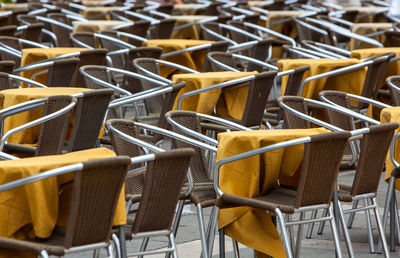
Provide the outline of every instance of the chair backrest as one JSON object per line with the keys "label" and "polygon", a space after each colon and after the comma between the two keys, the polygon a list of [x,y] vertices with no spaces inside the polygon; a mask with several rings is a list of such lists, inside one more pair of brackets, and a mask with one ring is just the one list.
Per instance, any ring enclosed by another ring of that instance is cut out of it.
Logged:
{"label": "chair backrest", "polygon": [[[231,53],[221,52],[209,52],[207,55],[207,59],[212,72],[225,71],[227,71],[227,69],[225,69],[213,62],[213,60],[215,60],[228,66],[235,69],[239,69],[232,54]],[[213,59],[208,59],[211,58]]]}
{"label": "chair backrest", "polygon": [[389,88],[391,96],[393,106],[400,106],[400,76],[391,76],[386,79],[387,81],[387,83],[386,83]]}
{"label": "chair backrest", "polygon": [[[197,154],[191,159],[190,167],[194,183],[209,183],[213,181],[209,177],[207,163],[207,161],[204,150],[200,148],[181,141],[177,141],[178,148],[193,148]],[[202,131],[201,123],[195,112],[178,110],[180,111],[171,111],[166,113],[166,117],[173,119],[177,123],[196,132],[201,133]],[[172,125],[172,130],[175,132],[188,137],[193,138],[192,136],[188,134],[173,126]]]}
{"label": "chair backrest", "polygon": [[[15,49],[19,51],[21,50],[21,47],[19,43],[19,39],[14,37],[2,36],[0,36],[0,44],[3,44]],[[0,51],[0,56],[1,60],[6,61],[13,61],[15,62],[17,67],[19,67],[21,62],[21,58],[2,51]]]}
{"label": "chair backrest", "polygon": [[[129,53],[125,55],[125,70],[133,72],[137,72],[137,71],[133,64],[133,60],[137,58],[141,58],[145,57],[157,59],[160,59],[163,51],[163,49],[158,47],[137,47],[139,48],[129,49]],[[139,79],[128,76],[124,76],[124,78],[121,87],[122,88],[132,93],[136,93],[142,90],[141,86],[141,82]]]}
{"label": "chair backrest", "polygon": [[[14,88],[14,84],[13,83],[10,79],[9,77],[9,73],[0,72],[0,90],[4,90]],[[0,61],[1,62],[7,62],[5,61]]]}
{"label": "chair backrest", "polygon": [[[95,77],[95,78],[105,82],[112,83],[111,80],[111,76],[106,67],[105,66],[91,65],[89,66],[85,66],[83,71],[89,75]],[[98,83],[90,78],[85,76],[84,78],[85,80],[85,87],[91,89],[103,89],[106,87]]]}
{"label": "chair backrest", "polygon": [[17,30],[17,26],[15,25],[10,25],[6,26],[0,27],[0,36],[7,36],[14,37]]}
{"label": "chair backrest", "polygon": [[369,127],[370,132],[365,134],[364,135],[358,165],[354,179],[351,194],[352,196],[369,193],[377,193],[378,188],[386,157],[393,137],[394,131],[400,125],[397,123],[390,123],[386,124],[376,125]]}
{"label": "chair backrest", "polygon": [[75,32],[70,34],[71,40],[72,38],[72,43],[74,47],[84,47],[84,45],[80,44],[80,42],[93,48],[97,48],[98,47],[97,43],[97,39],[95,37],[93,33],[85,32]]}
{"label": "chair backrest", "polygon": [[80,62],[80,58],[73,58],[67,59],[57,60],[49,67],[47,77],[47,81],[46,85],[49,87],[74,87],[76,79],[78,63]]}
{"label": "chair backrest", "polygon": [[385,38],[384,46],[387,47],[400,47],[400,32],[396,31],[386,31],[384,32]]}
{"label": "chair backrest", "polygon": [[302,80],[305,72],[310,69],[310,66],[309,65],[305,65],[305,66],[298,67],[293,69],[294,71],[293,73],[289,75],[284,94],[286,96],[290,95],[297,96],[299,91]]}
{"label": "chair backrest", "polygon": [[217,22],[207,22],[205,23],[200,24],[201,31],[203,39],[213,41],[221,41],[221,38],[218,37],[208,32],[208,30],[222,36],[221,34],[222,34],[221,30]]}
{"label": "chair backrest", "polygon": [[[264,113],[265,108],[267,103],[268,97],[272,88],[275,77],[277,73],[274,71],[268,71],[262,73],[256,74],[254,80],[251,81],[248,89],[248,93],[246,102],[243,113],[241,119],[236,122],[246,127],[257,126],[261,125]],[[221,95],[225,94],[229,91],[234,90],[238,87],[242,87],[242,85],[232,86],[223,88]],[[223,101],[223,97],[217,102]]]}
{"label": "chair backrest", "polygon": [[[69,125],[73,110],[71,109],[70,111],[55,118],[45,122],[41,126],[37,147],[35,152],[35,156],[55,155],[61,153],[66,136],[67,130]],[[49,97],[46,103],[44,111],[44,115],[50,114],[55,112],[65,107],[70,104],[73,98],[70,96],[58,95],[60,96],[53,96]]]}
{"label": "chair backrest", "polygon": [[42,23],[35,23],[28,25],[26,29],[23,30],[20,36],[20,38],[28,40],[35,42],[39,42],[40,40],[41,33],[44,26],[44,24]]}
{"label": "chair backrest", "polygon": [[73,187],[71,208],[64,242],[64,248],[99,242],[108,242],[112,232],[112,224],[123,183],[127,174],[127,167],[130,163],[129,157],[119,156],[115,157],[83,162],[83,169],[75,174]]}
{"label": "chair backrest", "polygon": [[[118,155],[125,155],[130,157],[134,157],[138,156],[142,154],[141,148],[137,145],[119,136],[112,131],[109,132],[111,142],[114,150]],[[132,137],[137,138],[139,137],[139,130],[133,121],[125,119],[111,119],[106,121],[106,126],[110,125],[120,131]],[[139,174],[126,177],[125,194],[130,195],[141,195],[143,191],[144,182],[144,178],[143,174]],[[128,166],[128,169],[131,170],[138,168],[142,165],[137,163]]]}
{"label": "chair backrest", "polygon": [[333,191],[336,184],[336,180],[340,165],[344,150],[350,136],[351,136],[350,132],[334,132],[310,136],[311,142],[305,144],[301,175],[297,191],[295,206],[297,208],[304,206],[323,204],[329,204],[332,200]]}
{"label": "chair backrest", "polygon": [[[83,66],[88,65],[101,65],[99,66],[105,65],[106,61],[106,57],[107,51],[106,49],[94,49],[92,50],[88,50],[80,52],[79,59],[80,57],[80,63],[79,61],[78,69]],[[80,73],[78,73],[75,85],[75,87],[84,87],[85,83],[83,77]]]}
{"label": "chair backrest", "polygon": [[150,36],[150,39],[169,39],[172,33],[173,29],[175,25],[176,20],[174,19],[163,19],[157,24],[150,26],[149,32]]}
{"label": "chair backrest", "polygon": [[108,106],[114,91],[110,89],[98,89],[100,90],[87,91],[83,93],[83,97],[79,98],[77,103],[74,123],[68,146],[68,152],[87,149],[95,147],[100,133]]}
{"label": "chair backrest", "polygon": [[[57,46],[60,47],[72,47],[73,45],[69,35],[71,31],[65,28],[53,23],[50,24],[51,30],[56,36],[57,38]],[[48,14],[49,18],[63,23],[68,25],[69,21],[65,14],[58,13],[54,13],[52,14]]]}
{"label": "chair backrest", "polygon": [[[151,23],[150,21],[142,20],[138,20],[133,23],[133,25],[119,29],[117,29],[117,30],[133,34],[145,38],[150,27]],[[142,42],[133,38],[127,38],[127,41],[128,43],[136,46],[139,47],[142,45]]]}
{"label": "chair backrest", "polygon": [[[125,48],[115,43],[111,40],[103,38],[98,38],[100,43],[101,47],[108,50],[109,52],[114,51],[120,50]],[[113,55],[111,56],[112,62],[112,66],[115,68],[123,69],[124,67],[124,61],[121,55]],[[117,31],[102,31],[101,34],[108,36],[117,40],[119,40],[118,33]]]}
{"label": "chair backrest", "polygon": [[12,73],[16,65],[14,61],[0,61],[0,72],[8,73]]}
{"label": "chair backrest", "polygon": [[190,149],[178,149],[159,153],[155,153],[155,160],[147,162],[147,166],[144,189],[139,206],[132,229],[132,233],[135,234],[148,231],[171,230],[172,222],[174,218],[176,207],[189,165],[190,159],[195,153]]}
{"label": "chair backrest", "polygon": [[[310,128],[310,122],[300,118],[296,116],[290,112],[286,112],[285,110],[281,110],[284,123],[286,129],[305,129]],[[282,102],[288,106],[302,113],[309,115],[308,107],[303,98],[302,97],[294,96],[282,96],[277,100]]]}
{"label": "chair backrest", "polygon": [[[213,43],[212,42],[211,46],[208,50],[207,54],[211,52],[225,52],[227,51],[229,46],[229,42],[223,41],[218,41]],[[202,72],[208,72],[212,71],[208,57],[206,57],[203,65]]]}

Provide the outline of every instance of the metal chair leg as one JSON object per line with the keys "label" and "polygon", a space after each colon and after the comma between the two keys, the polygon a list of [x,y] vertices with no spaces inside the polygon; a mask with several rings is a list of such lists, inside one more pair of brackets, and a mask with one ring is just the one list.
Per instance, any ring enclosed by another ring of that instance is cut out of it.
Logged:
{"label": "metal chair leg", "polygon": [[[348,220],[347,227],[347,228],[351,228],[353,224],[354,218],[356,213],[351,213]],[[353,202],[352,209],[356,209],[358,206],[358,204],[359,200],[356,200]]]}
{"label": "metal chair leg", "polygon": [[232,239],[233,250],[234,256],[236,258],[240,258],[240,256],[238,244],[236,240]]}
{"label": "metal chair leg", "polygon": [[[149,241],[149,237],[145,237],[142,241],[141,248],[140,246],[140,251],[145,251],[147,247]],[[143,255],[139,255],[141,256],[138,256],[138,258],[143,258]]]}
{"label": "metal chair leg", "polygon": [[[303,232],[303,224],[299,224],[298,227],[296,242],[294,256],[296,257],[294,258],[299,258],[300,254],[300,249],[301,243]],[[304,212],[300,212],[299,221],[305,220],[304,219]]]}
{"label": "metal chair leg", "polygon": [[[295,245],[294,238],[293,226],[289,225],[288,227],[287,225],[288,230],[289,238],[291,245],[292,249]],[[290,222],[292,221],[292,218],[290,214],[286,214],[285,217],[285,221]],[[291,250],[292,254],[294,251],[295,250]]]}
{"label": "metal chair leg", "polygon": [[208,253],[208,257],[212,257],[212,255],[214,244],[215,236],[217,227],[218,215],[218,207],[214,206],[213,206],[210,217],[209,225],[209,229],[210,229],[208,233],[207,240]]}
{"label": "metal chair leg", "polygon": [[175,242],[174,234],[171,232],[169,235],[169,244],[173,250],[172,254],[174,258],[178,258],[177,252],[177,248]]}
{"label": "metal chair leg", "polygon": [[208,258],[207,246],[205,234],[205,229],[203,216],[202,212],[202,208],[200,204],[199,203],[196,207],[197,211],[199,227],[201,242],[202,248],[202,252],[203,258]]}
{"label": "metal chair leg", "polygon": [[[314,222],[309,224],[306,236],[307,239],[311,239],[314,226],[315,223]],[[318,211],[319,210],[313,210],[311,215],[311,219],[315,219],[317,215]]]}
{"label": "metal chair leg", "polygon": [[390,214],[389,212],[390,220],[390,250],[394,252],[395,250],[395,237],[396,233],[395,224],[395,199],[393,195],[390,204]]}
{"label": "metal chair leg", "polygon": [[123,226],[118,226],[119,240],[120,248],[121,252],[121,256],[122,258],[126,258],[127,257],[126,246],[125,238],[125,234]]}
{"label": "metal chair leg", "polygon": [[[369,209],[365,211],[366,220],[368,233],[369,245],[370,252],[371,254],[375,253],[374,243],[372,231],[371,219]],[[368,199],[364,199],[364,204],[366,208],[369,204],[368,203]]]}
{"label": "metal chair leg", "polygon": [[342,256],[341,252],[340,243],[339,235],[337,231],[337,227],[333,213],[332,206],[330,206],[329,209],[329,213],[331,229],[333,234],[336,251],[336,256],[337,258],[341,258]]}
{"label": "metal chair leg", "polygon": [[371,198],[371,200],[374,206],[375,206],[374,210],[375,216],[380,237],[383,244],[384,254],[386,258],[390,257],[388,249],[386,242],[385,232],[384,231],[382,223],[380,219],[379,210],[375,198]]}
{"label": "metal chair leg", "polygon": [[225,258],[225,239],[224,228],[220,228],[222,229],[219,229],[219,258]]}
{"label": "metal chair leg", "polygon": [[[325,221],[321,221],[323,222],[320,222],[319,228],[317,234],[321,235],[323,234],[323,230],[325,225]],[[326,217],[328,213],[328,211],[329,210],[325,209],[323,211],[322,217]]]}
{"label": "metal chair leg", "polygon": [[279,223],[281,228],[282,238],[283,236],[284,245],[286,252],[288,258],[293,258],[292,250],[286,229],[286,224],[284,220],[284,217],[282,213],[279,209],[275,209],[275,212],[279,219]]}
{"label": "metal chair leg", "polygon": [[394,208],[395,214],[395,224],[397,240],[397,244],[400,245],[400,228],[399,217],[397,201],[396,195],[394,193],[394,198],[395,210]]}
{"label": "metal chair leg", "polygon": [[351,241],[347,226],[345,221],[343,209],[340,202],[338,202],[339,213],[341,226],[344,234],[346,244],[349,257],[354,257],[354,252],[353,250]]}
{"label": "metal chair leg", "polygon": [[117,236],[115,235],[117,234],[112,234],[112,241],[114,242],[116,251],[117,252],[117,256],[118,258],[122,258],[120,246],[119,240]]}

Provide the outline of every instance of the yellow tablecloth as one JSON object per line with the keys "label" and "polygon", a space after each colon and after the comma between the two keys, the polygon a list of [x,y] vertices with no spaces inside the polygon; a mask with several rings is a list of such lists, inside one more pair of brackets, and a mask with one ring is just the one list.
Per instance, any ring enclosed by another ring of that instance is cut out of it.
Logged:
{"label": "yellow tablecloth", "polygon": [[[81,51],[88,50],[87,48],[50,48],[46,49],[40,48],[27,48],[22,50],[21,66],[23,66],[36,62],[61,55],[69,53],[77,52]],[[44,69],[35,69],[19,73],[23,77],[30,79],[32,75],[39,71]],[[47,79],[47,75],[42,77],[37,77],[37,81],[45,85]]]}
{"label": "yellow tablecloth", "polygon": [[[301,163],[304,149],[304,145],[300,145],[265,153],[262,157],[258,155],[242,160],[227,164],[221,167],[220,174],[220,184],[221,188],[224,192],[250,198],[263,195],[273,188],[279,185],[277,180],[293,176]],[[263,210],[246,207],[237,207],[239,208],[221,209],[219,212],[219,228],[225,227],[225,233],[229,236],[243,244],[263,253],[276,257],[285,257],[285,252],[279,235],[271,220],[271,214],[267,213]],[[218,134],[218,138],[219,142],[217,156],[217,161],[238,154],[259,148],[288,140],[327,132],[327,130],[322,128],[316,128],[312,129],[288,129],[270,130],[244,131],[222,133]]]}
{"label": "yellow tablecloth", "polygon": [[[400,123],[400,107],[392,107],[390,108],[386,108],[381,111],[380,118],[380,122],[383,123],[397,122]],[[395,167],[393,163],[392,163],[390,159],[389,152],[386,159],[386,163],[385,179],[388,183],[392,171]],[[399,161],[400,159],[400,142],[398,141],[397,141],[395,149],[396,149],[396,160]],[[395,186],[397,190],[400,190],[400,180],[396,180],[395,182]],[[395,130],[395,134],[399,132],[400,132],[400,131],[399,127]]]}
{"label": "yellow tablecloth", "polygon": [[90,20],[88,21],[73,21],[72,23],[74,30],[72,31],[77,32],[96,32],[108,29],[116,26],[125,24],[130,23],[125,21],[107,20]]}
{"label": "yellow tablecloth", "polygon": [[111,16],[108,14],[105,13],[107,13],[114,10],[117,10],[123,7],[124,6],[116,6],[108,7],[101,6],[97,7],[88,7],[83,11],[81,13],[84,17],[85,18],[89,18],[93,16],[99,15],[101,14],[105,14],[107,15],[98,17],[97,19],[102,19],[111,20]]}
{"label": "yellow tablecloth", "polygon": [[267,28],[269,28],[275,31],[291,37],[294,38],[297,34],[294,23],[293,21],[271,25],[271,24],[280,20],[289,18],[289,19],[297,17],[301,15],[309,13],[310,12],[300,11],[270,11],[267,16],[268,17],[267,24]]}
{"label": "yellow tablecloth", "polygon": [[[354,33],[362,35],[368,34],[381,31],[385,31],[390,29],[394,26],[393,25],[392,23],[356,23],[351,27],[351,31]],[[357,45],[358,46],[354,47],[355,41],[354,39],[351,39],[349,45],[350,49],[359,49],[368,48],[372,46],[370,44],[358,41]],[[382,43],[384,43],[385,37],[383,34],[372,38]]]}
{"label": "yellow tablecloth", "polygon": [[12,3],[8,4],[5,4],[1,5],[0,10],[3,11],[11,11],[17,9],[28,8],[28,4],[26,3],[15,3],[11,4]]}
{"label": "yellow tablecloth", "polygon": [[[180,12],[180,11],[184,11],[199,7],[201,4],[192,3],[189,3],[185,4],[174,4],[173,9],[173,13]],[[181,15],[193,15],[197,12],[195,11],[188,11]]]}
{"label": "yellow tablecloth", "polygon": [[[175,31],[172,32],[171,39],[192,39],[199,40],[202,38],[201,35],[201,30],[199,25],[193,25],[193,26],[183,29]],[[180,15],[178,16],[172,16],[168,17],[176,20],[175,27],[196,22],[205,19],[210,18],[213,16],[199,15]]]}
{"label": "yellow tablecloth", "polygon": [[[197,40],[173,39],[157,39],[153,40],[149,40],[142,43],[143,47],[159,47],[163,48],[163,53],[168,53],[173,51],[185,49],[189,47],[206,44],[213,43],[213,41]],[[167,61],[182,65],[195,70],[200,71],[202,69],[206,55],[206,51],[196,51],[195,54],[188,52],[182,54],[169,57],[164,59]],[[160,72],[163,77],[170,78],[176,71],[176,69],[162,66]]]}
{"label": "yellow tablecloth", "polygon": [[[57,95],[69,95],[83,92],[91,89],[84,88],[62,87],[55,87],[53,88],[34,88],[12,89],[0,91],[0,107],[1,109],[5,108],[31,100],[52,96]],[[43,108],[38,108],[33,110],[17,114],[7,118],[4,122],[4,132],[31,121],[39,118],[43,116]],[[7,141],[11,143],[28,144],[33,144],[37,142],[40,130],[40,126],[36,126],[25,130],[10,136]]]}
{"label": "yellow tablecloth", "polygon": [[[370,7],[354,6],[350,6],[348,7],[344,7],[345,12],[346,11],[350,11],[357,10],[358,12],[358,16],[382,10],[387,8],[383,7]],[[358,23],[373,22],[387,22],[387,20],[384,16],[384,14],[380,13],[382,14],[374,15],[370,15],[366,17],[356,19],[357,24]]]}
{"label": "yellow tablecloth", "polygon": [[[335,90],[360,95],[363,87],[366,69],[361,69],[356,71],[337,76],[311,81],[304,86],[303,97],[314,99],[318,99],[319,92],[323,90]],[[280,71],[287,70],[306,65],[310,65],[310,70],[306,71],[303,80],[308,77],[331,71],[343,67],[360,63],[361,62],[357,59],[352,58],[347,60],[339,59],[286,59],[278,61],[278,66]],[[282,78],[282,87],[281,92],[284,93],[287,81],[287,76]]]}
{"label": "yellow tablecloth", "polygon": [[[177,74],[173,76],[172,81],[175,82],[185,81],[186,85],[178,94],[175,102],[174,109],[177,109],[177,101],[182,94],[195,90],[204,88],[227,81],[255,74],[258,72],[233,72],[227,71],[225,72],[211,72],[195,74]],[[181,110],[185,110],[194,111],[199,113],[212,114],[215,106],[220,98],[221,89],[218,89],[209,91],[183,99]],[[239,88],[241,89],[229,91],[229,94],[225,94],[223,104],[219,105],[217,111],[227,110],[225,111],[230,117],[241,120],[247,97],[248,86]]]}
{"label": "yellow tablecloth", "polygon": [[[391,52],[392,52],[396,53],[396,57],[400,57],[400,47],[397,48],[395,47],[391,48],[369,48],[365,49],[353,50],[351,53],[351,58],[355,58],[362,59],[367,58],[378,55],[385,54]],[[399,62],[393,62],[395,63],[390,63],[387,68],[383,79],[382,82],[384,84],[387,77],[394,75],[400,75],[400,66]]]}

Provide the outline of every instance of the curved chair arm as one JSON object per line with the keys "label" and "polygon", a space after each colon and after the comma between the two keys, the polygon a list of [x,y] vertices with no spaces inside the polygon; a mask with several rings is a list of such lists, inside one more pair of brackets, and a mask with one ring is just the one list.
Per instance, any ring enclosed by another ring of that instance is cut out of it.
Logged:
{"label": "curved chair arm", "polygon": [[91,49],[95,49],[93,47],[82,42],[72,36],[72,34],[70,34],[70,38],[72,42],[76,44],[80,47]]}
{"label": "curved chair arm", "polygon": [[39,63],[34,63],[14,69],[13,73],[18,73],[29,70],[42,68],[44,67],[48,67],[54,64],[54,61],[47,61],[46,59],[46,61]]}
{"label": "curved chair arm", "polygon": [[150,23],[152,24],[156,24],[160,23],[160,20],[156,19],[146,15],[134,12],[129,11],[125,11],[125,14],[130,15],[130,16],[138,18],[152,22]]}
{"label": "curved chair arm", "polygon": [[[58,60],[73,57],[79,57],[81,52],[71,52],[73,53],[69,53],[65,54],[50,58],[43,60],[38,61],[27,65],[19,68],[29,69],[27,68],[31,66],[32,66],[46,62]],[[17,69],[19,69],[18,67]]]}
{"label": "curved chair arm", "polygon": [[393,137],[390,147],[390,159],[391,161],[395,166],[398,170],[400,168],[400,164],[399,163],[396,159],[395,154],[396,147],[396,143],[400,136],[400,133],[396,133]]}
{"label": "curved chair arm", "polygon": [[320,78],[328,77],[333,75],[337,75],[346,73],[361,69],[373,63],[374,62],[370,60],[370,61],[363,62],[361,63],[348,66],[344,67],[331,71],[312,76],[309,77],[303,80],[300,86],[299,93],[300,97],[303,94],[304,86],[307,83],[313,80],[322,79]]}
{"label": "curved chair arm", "polygon": [[[332,56],[333,57],[339,59],[346,59],[350,57],[351,52],[343,49],[328,45],[317,42],[314,42],[314,44],[310,44],[310,43],[306,41],[302,41],[302,45],[303,45],[308,48],[318,52],[321,53]],[[332,52],[327,51],[329,50],[329,49],[333,51],[340,52],[342,55]]]}
{"label": "curved chair arm", "polygon": [[8,46],[4,44],[0,43],[0,51],[4,52],[6,53],[17,57],[20,58],[22,57],[21,51],[19,51]]}
{"label": "curved chair arm", "polygon": [[[167,86],[171,84],[172,83],[159,81],[150,77],[145,76],[140,74],[125,70],[117,68],[109,67],[107,67],[107,71],[110,71],[115,73],[119,73],[127,76],[136,78],[141,80],[145,80],[151,83],[161,86]],[[164,60],[163,62],[165,62]]]}
{"label": "curved chair arm", "polygon": [[[369,104],[382,108],[386,108],[393,107],[379,101],[368,98],[354,94],[346,93],[346,97],[352,99],[365,103]],[[328,99],[324,96],[323,95],[319,95],[320,99],[324,102],[328,103],[335,106],[342,107],[342,106],[335,103]]]}
{"label": "curved chair arm", "polygon": [[32,127],[50,120],[63,114],[71,110],[76,104],[76,100],[72,100],[72,102],[65,107],[59,110],[48,115],[42,117],[30,122],[12,129],[8,131],[3,135],[2,134],[0,145],[0,150],[4,149],[3,148],[6,143],[7,138],[11,135],[26,129]]}
{"label": "curved chair arm", "polygon": [[162,54],[161,56],[162,58],[166,58],[172,56],[177,55],[188,52],[193,51],[197,51],[207,49],[209,49],[212,45],[210,42],[209,44],[205,44],[189,47],[185,49],[182,49],[166,53]]}
{"label": "curved chair arm", "polygon": [[8,77],[14,80],[21,81],[27,83],[28,83],[28,88],[30,88],[32,84],[33,85],[37,87],[43,88],[47,88],[47,86],[33,80],[29,79],[19,76],[11,74],[9,74]]}
{"label": "curved chair arm", "polygon": [[72,32],[73,31],[73,27],[69,25],[63,23],[53,19],[41,16],[36,16],[36,19],[43,22],[53,24],[59,26]]}
{"label": "curved chair arm", "polygon": [[261,26],[254,24],[246,22],[244,24],[245,26],[259,30],[263,32],[271,35],[284,40],[290,42],[292,46],[296,46],[297,45],[295,41],[291,38],[282,34],[267,28],[265,28]]}
{"label": "curved chair arm", "polygon": [[260,40],[264,39],[262,38],[244,30],[238,28],[230,25],[224,24],[219,24],[219,28],[220,27],[224,29],[230,30],[244,35],[245,36],[246,36],[253,40]]}
{"label": "curved chair arm", "polygon": [[299,53],[303,52],[307,54],[309,54],[319,58],[337,59],[348,59],[347,57],[337,56],[339,55],[334,56],[329,54],[327,54],[323,52],[315,51],[310,49],[299,47],[287,47],[287,49],[289,48],[292,50],[296,50],[297,52],[295,53],[302,55]]}
{"label": "curved chair arm", "polygon": [[197,25],[207,22],[217,21],[218,19],[218,17],[211,17],[203,19],[193,22],[194,23],[191,23],[183,24],[179,26],[174,27],[173,30],[174,31],[180,30],[191,27]]}
{"label": "curved chair arm", "polygon": [[200,24],[201,29],[213,36],[217,38],[222,41],[226,41],[230,43],[232,45],[238,45],[238,43],[226,37],[203,26],[203,24]]}
{"label": "curved chair arm", "polygon": [[265,62],[247,56],[236,54],[232,54],[232,56],[238,59],[246,61],[260,65],[272,70],[277,71],[279,70],[278,67],[275,66]]}
{"label": "curved chair arm", "polygon": [[137,47],[119,39],[115,38],[105,35],[104,35],[100,33],[94,33],[94,36],[97,38],[104,39],[110,41],[115,44],[121,47],[126,48],[135,48]]}
{"label": "curved chair arm", "polygon": [[184,98],[202,93],[208,91],[225,87],[234,85],[239,83],[243,83],[254,79],[255,77],[255,75],[251,75],[249,76],[248,76],[232,80],[213,85],[205,88],[195,90],[182,94],[178,99],[177,105],[177,109],[180,110],[182,106],[182,102]]}
{"label": "curved chair arm", "polygon": [[148,39],[137,35],[125,32],[119,31],[117,31],[117,35],[120,36],[121,36],[137,40],[143,42],[147,41]]}

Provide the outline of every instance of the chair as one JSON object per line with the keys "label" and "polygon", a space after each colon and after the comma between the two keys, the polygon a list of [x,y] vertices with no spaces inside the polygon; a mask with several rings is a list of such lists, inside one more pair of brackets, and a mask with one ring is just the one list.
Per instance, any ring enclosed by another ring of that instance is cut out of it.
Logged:
{"label": "chair", "polygon": [[10,25],[6,26],[0,27],[0,36],[7,36],[14,37],[17,30],[17,26],[15,25]]}
{"label": "chair", "polygon": [[82,97],[78,98],[75,114],[75,118],[74,123],[68,143],[67,152],[77,151],[96,147],[101,129],[103,124],[108,106],[114,92],[112,89],[101,89],[97,90],[84,92]]}
{"label": "chair", "polygon": [[[21,83],[27,83],[27,84],[29,88],[32,84],[33,85],[37,87],[45,88],[48,87],[38,82],[22,77],[8,73],[2,72],[0,72],[0,90],[3,90],[15,88],[21,88]],[[8,62],[15,63],[12,61],[0,61],[0,66],[2,62]]]}
{"label": "chair", "polygon": [[57,43],[56,41],[58,47],[72,47],[72,42],[69,35],[72,31],[70,26],[70,22],[66,15],[64,14],[59,13],[55,13],[53,14],[48,14],[48,18],[44,19],[37,17],[38,20],[45,23],[49,24],[52,32],[56,35],[57,39]]}
{"label": "chair", "polygon": [[19,26],[15,35],[23,39],[29,40],[35,42],[40,42],[40,39],[43,27],[44,27],[44,24],[42,23],[35,23],[27,25]]}
{"label": "chair", "polygon": [[[29,155],[40,156],[60,154],[63,146],[75,102],[71,96],[61,96],[52,96],[46,99],[33,100],[29,102],[3,109],[1,113],[1,134],[2,136],[0,146],[2,150],[5,146],[6,152],[26,153]],[[4,121],[8,116],[29,110],[30,109],[39,107],[44,105],[45,107],[43,113],[43,117],[40,118],[5,132],[3,132],[3,125]],[[7,143],[6,141],[9,136],[15,133],[42,123],[37,144],[37,147],[34,147],[17,144]]]}
{"label": "chair", "polygon": [[391,76],[386,79],[386,83],[389,88],[392,102],[393,107],[394,106],[400,106],[400,87],[399,89],[400,83],[400,78],[397,76]]}
{"label": "chair", "polygon": [[[283,142],[247,152],[221,160],[217,163],[215,177],[215,181],[217,185],[218,198],[217,205],[220,209],[242,206],[248,206],[274,212],[278,217],[281,230],[281,236],[284,243],[285,250],[288,257],[293,257],[292,248],[288,236],[286,227],[293,225],[299,225],[299,232],[301,232],[302,224],[311,223],[316,219],[303,219],[304,212],[310,210],[329,209],[329,215],[324,217],[318,218],[316,221],[329,220],[331,225],[337,255],[341,258],[340,244],[331,205],[330,206],[341,159],[346,142],[351,135],[349,132],[334,132],[301,138],[288,142]],[[222,167],[227,164],[235,161],[285,147],[305,143],[301,174],[297,191],[280,186],[264,194],[250,198],[235,195],[222,191],[219,184],[219,174]],[[301,212],[299,221],[289,221],[287,222],[283,214],[293,214]],[[299,255],[301,236],[299,233],[297,241],[295,254]],[[222,235],[224,231],[220,231]]]}
{"label": "chair", "polygon": [[13,72],[15,65],[16,65],[14,61],[0,61],[0,72],[8,73],[9,74]]}
{"label": "chair", "polygon": [[384,46],[387,47],[399,47],[400,45],[400,33],[396,31],[386,31],[384,32],[385,38]]}
{"label": "chair", "polygon": [[93,49],[98,47],[98,45],[96,37],[95,37],[94,33],[84,32],[74,32],[70,34],[70,35],[72,42],[73,47],[85,47]]}
{"label": "chair", "polygon": [[114,257],[113,245],[109,243],[112,232],[112,223],[121,189],[127,173],[127,167],[130,163],[130,159],[126,157],[112,157],[80,163],[44,172],[30,177],[11,182],[1,186],[0,191],[5,191],[34,182],[59,175],[74,172],[75,174],[72,189],[72,199],[68,222],[66,229],[56,228],[48,239],[40,239],[20,240],[2,237],[0,239],[0,243],[1,249],[16,250],[23,250],[32,252],[43,257],[50,255],[63,256],[67,254],[102,248],[107,248],[110,256]]}
{"label": "chair", "polygon": [[149,38],[152,39],[169,39],[172,33],[174,25],[175,25],[175,19],[162,19],[164,20],[160,20],[160,22],[150,26],[149,31]]}

